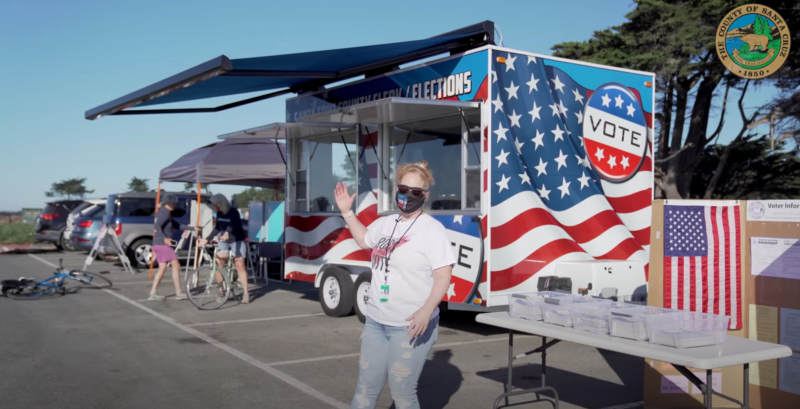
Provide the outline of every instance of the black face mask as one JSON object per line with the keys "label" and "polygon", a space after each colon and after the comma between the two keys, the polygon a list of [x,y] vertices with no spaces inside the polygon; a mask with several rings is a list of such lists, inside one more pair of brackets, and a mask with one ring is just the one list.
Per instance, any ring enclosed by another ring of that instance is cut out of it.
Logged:
{"label": "black face mask", "polygon": [[397,205],[403,213],[413,213],[420,209],[425,202],[425,198],[424,194],[419,196],[414,196],[410,194],[402,194],[396,191],[396,201]]}

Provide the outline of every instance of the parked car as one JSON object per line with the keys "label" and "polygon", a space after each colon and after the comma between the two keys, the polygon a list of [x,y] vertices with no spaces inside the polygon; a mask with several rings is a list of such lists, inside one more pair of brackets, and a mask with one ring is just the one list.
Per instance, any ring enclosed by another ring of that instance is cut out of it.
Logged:
{"label": "parked car", "polygon": [[[90,214],[95,214],[98,209],[105,210],[106,199],[85,199],[83,203],[76,208],[68,215],[64,236],[69,239],[65,244],[65,250],[74,251],[83,250],[82,246],[76,247],[73,244],[71,237],[74,229],[74,219],[82,217]],[[102,214],[101,218],[100,222],[102,222]]]}
{"label": "parked car", "polygon": [[[152,239],[154,231],[154,216],[156,205],[156,192],[146,192],[142,193],[125,193],[109,195],[106,204],[106,213],[102,222],[113,227],[132,265],[139,268],[149,266],[152,256]],[[178,202],[172,215],[179,223],[188,225],[195,223],[190,218],[190,211],[191,201],[197,197],[196,193],[176,192],[168,192],[178,197]],[[100,244],[99,253],[106,255],[116,255],[112,242],[107,236]],[[173,239],[178,241],[182,232],[176,229]],[[205,203],[209,203],[210,195],[202,195],[201,199]],[[186,249],[179,249],[176,253],[180,256],[186,256]]]}
{"label": "parked car", "polygon": [[37,216],[35,224],[34,239],[38,242],[43,242],[55,244],[59,249],[63,249],[68,246],[69,237],[64,237],[68,215],[76,208],[82,204],[85,200],[60,200],[47,203],[39,216]]}
{"label": "parked car", "polygon": [[82,215],[74,219],[74,227],[70,235],[70,240],[71,246],[77,250],[90,251],[94,245],[100,229],[103,224],[103,219],[105,215],[105,206],[92,206],[91,208],[82,212]]}

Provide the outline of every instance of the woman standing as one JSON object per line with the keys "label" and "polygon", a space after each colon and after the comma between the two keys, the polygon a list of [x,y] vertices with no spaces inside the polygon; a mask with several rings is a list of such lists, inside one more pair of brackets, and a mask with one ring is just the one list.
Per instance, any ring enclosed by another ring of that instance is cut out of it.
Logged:
{"label": "woman standing", "polygon": [[180,284],[179,262],[172,246],[173,231],[176,229],[185,230],[200,230],[196,227],[192,227],[180,224],[173,219],[171,213],[174,209],[178,201],[177,197],[171,194],[165,194],[161,199],[159,208],[155,217],[155,231],[153,245],[153,251],[159,265],[156,273],[148,300],[164,300],[165,297],[157,293],[158,287],[166,271],[168,265],[170,265],[172,270],[172,277],[176,292],[175,298],[178,300],[184,300],[188,299],[187,295],[182,292]]}
{"label": "woman standing", "polygon": [[388,376],[391,393],[396,406],[405,409],[420,408],[416,392],[418,380],[427,357],[438,336],[439,304],[448,290],[455,258],[443,225],[422,210],[422,206],[429,195],[428,189],[435,181],[425,161],[419,163],[402,165],[396,172],[396,203],[400,210],[400,216],[387,216],[377,220],[367,228],[355,217],[351,209],[355,194],[350,195],[344,183],[338,183],[335,192],[336,202],[357,244],[364,249],[372,249],[372,279],[368,297],[366,316],[359,363],[359,381],[351,405],[353,409],[374,408]]}

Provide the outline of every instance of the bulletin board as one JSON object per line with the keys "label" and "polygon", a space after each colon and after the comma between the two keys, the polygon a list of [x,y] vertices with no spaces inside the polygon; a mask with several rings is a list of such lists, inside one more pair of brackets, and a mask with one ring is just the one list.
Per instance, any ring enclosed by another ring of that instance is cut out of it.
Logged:
{"label": "bulletin board", "polygon": [[[648,409],[687,408],[703,408],[703,394],[670,364],[653,360],[645,359],[644,407]],[[664,307],[664,206],[667,201],[658,200],[653,202],[652,213],[648,305],[660,307]],[[713,383],[712,388],[716,391],[741,401],[743,397],[743,373],[741,365],[713,370]],[[744,223],[746,210],[744,202],[739,201],[739,212],[741,231],[742,249],[745,249],[746,227]],[[720,397],[714,396],[712,405],[716,408],[737,408],[736,404]],[[728,336],[747,337],[747,314],[744,317],[742,330],[728,331]],[[745,269],[744,268],[740,285],[744,295],[748,290]],[[687,368],[696,374],[700,379],[705,380],[705,370]],[[742,251],[740,263],[744,263],[746,251]],[[757,402],[751,396],[751,403]],[[746,304],[743,296],[743,309]]]}
{"label": "bulletin board", "polygon": [[793,350],[793,357],[753,364],[750,368],[750,385],[751,407],[758,409],[785,408],[800,408],[800,200],[780,200],[776,201],[748,201],[746,207],[745,278],[744,314],[749,326],[747,334],[748,338],[787,345]]}

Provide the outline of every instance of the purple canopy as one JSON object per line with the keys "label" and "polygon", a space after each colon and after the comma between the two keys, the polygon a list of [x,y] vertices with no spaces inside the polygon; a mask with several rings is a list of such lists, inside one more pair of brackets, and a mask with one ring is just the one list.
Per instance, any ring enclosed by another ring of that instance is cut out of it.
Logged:
{"label": "purple canopy", "polygon": [[285,144],[276,144],[274,140],[226,140],[199,148],[188,153],[169,166],[160,171],[160,182],[181,182],[211,184],[222,184],[277,188],[282,188],[286,174],[286,166],[284,160],[286,153]]}

